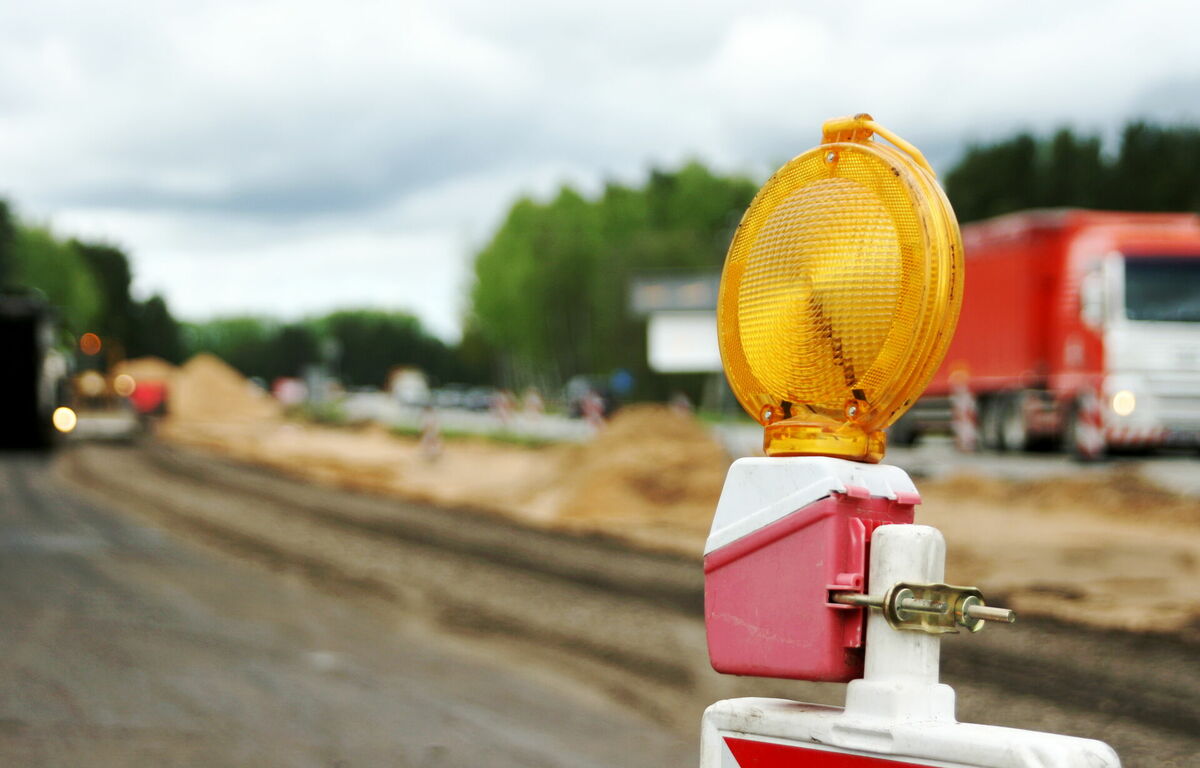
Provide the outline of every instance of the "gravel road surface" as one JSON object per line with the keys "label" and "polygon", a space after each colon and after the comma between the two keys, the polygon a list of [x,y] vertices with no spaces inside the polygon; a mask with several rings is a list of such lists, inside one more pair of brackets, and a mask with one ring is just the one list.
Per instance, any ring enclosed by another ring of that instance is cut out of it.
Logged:
{"label": "gravel road surface", "polygon": [[[1,492],[6,513],[1,583],[14,598],[3,604],[6,647],[17,647],[0,716],[0,756],[46,764],[75,764],[71,754],[106,755],[114,765],[144,754],[163,764],[472,765],[485,753],[493,765],[694,765],[697,721],[705,704],[734,695],[777,695],[822,703],[842,703],[844,686],[729,678],[708,670],[701,613],[702,585],[698,561],[629,550],[613,541],[527,530],[501,519],[305,485],[278,475],[159,445],[77,446],[59,456],[56,474],[28,457],[5,460]],[[1089,632],[1050,622],[1024,621],[944,643],[944,679],[959,691],[959,719],[1097,737],[1115,746],[1127,766],[1191,766],[1200,752],[1200,666],[1196,647],[1168,637]]]}

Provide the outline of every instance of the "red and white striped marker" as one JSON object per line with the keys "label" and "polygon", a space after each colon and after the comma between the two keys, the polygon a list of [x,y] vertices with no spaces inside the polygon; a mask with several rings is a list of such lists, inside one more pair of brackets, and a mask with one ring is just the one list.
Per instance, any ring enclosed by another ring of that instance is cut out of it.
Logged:
{"label": "red and white striped marker", "polygon": [[1133,448],[1139,448],[1162,445],[1167,439],[1167,429],[1163,427],[1147,426],[1109,426],[1104,430],[1106,445]]}
{"label": "red and white striped marker", "polygon": [[969,388],[967,382],[967,376],[951,376],[952,386],[950,399],[952,418],[952,428],[955,444],[958,450],[965,452],[975,452],[978,448],[978,412],[976,400]]}

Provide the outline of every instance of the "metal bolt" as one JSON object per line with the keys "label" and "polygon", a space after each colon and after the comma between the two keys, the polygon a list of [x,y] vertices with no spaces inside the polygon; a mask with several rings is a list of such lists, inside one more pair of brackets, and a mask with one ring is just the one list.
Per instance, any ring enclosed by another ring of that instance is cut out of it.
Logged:
{"label": "metal bolt", "polygon": [[[913,618],[905,614],[918,613],[946,616],[937,626],[947,627],[955,625],[962,626],[973,632],[979,631],[985,621],[1012,623],[1016,620],[1015,612],[1009,609],[986,606],[977,595],[969,595],[961,599],[954,607],[952,616],[948,616],[952,610],[950,603],[944,600],[917,598],[911,589],[903,588],[884,596],[874,597],[859,593],[837,592],[831,595],[830,600],[838,604],[876,608],[887,612],[889,600],[892,606],[893,618],[889,618],[889,622],[897,621],[906,623],[907,628],[917,628],[907,625]],[[952,631],[947,628],[939,631]]]}
{"label": "metal bolt", "polygon": [[839,592],[832,595],[831,600],[836,603],[846,605],[882,608],[883,604],[883,599],[869,596],[861,593]]}
{"label": "metal bolt", "polygon": [[966,615],[972,618],[988,621],[996,621],[1008,623],[1014,623],[1016,619],[1016,615],[1013,610],[982,605],[970,605],[965,608]]}
{"label": "metal bolt", "polygon": [[830,151],[825,155],[825,159],[827,163],[833,163],[837,159],[837,155],[834,151]]}
{"label": "metal bolt", "polygon": [[980,596],[970,595],[961,600],[957,605],[955,611],[955,622],[973,632],[981,630],[984,621],[998,621],[1012,624],[1016,619],[1015,611],[1008,609],[985,606]]}
{"label": "metal bolt", "polygon": [[[948,610],[948,605],[944,602],[913,598],[910,590],[902,590],[898,598],[898,604],[901,609],[916,612],[942,614]],[[884,597],[873,597],[858,593],[835,593],[832,597],[833,602],[846,605],[862,606],[880,608],[884,607]]]}

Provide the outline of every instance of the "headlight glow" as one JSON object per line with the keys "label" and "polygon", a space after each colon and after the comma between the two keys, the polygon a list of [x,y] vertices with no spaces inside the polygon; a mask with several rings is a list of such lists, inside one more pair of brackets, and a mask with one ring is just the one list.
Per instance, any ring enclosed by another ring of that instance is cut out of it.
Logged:
{"label": "headlight glow", "polygon": [[1133,413],[1136,407],[1136,399],[1134,393],[1129,390],[1121,390],[1114,394],[1111,401],[1112,410],[1119,416],[1128,416]]}
{"label": "headlight glow", "polygon": [[77,424],[77,417],[75,413],[71,408],[63,406],[56,408],[52,415],[52,424],[58,431],[65,434],[73,431]]}

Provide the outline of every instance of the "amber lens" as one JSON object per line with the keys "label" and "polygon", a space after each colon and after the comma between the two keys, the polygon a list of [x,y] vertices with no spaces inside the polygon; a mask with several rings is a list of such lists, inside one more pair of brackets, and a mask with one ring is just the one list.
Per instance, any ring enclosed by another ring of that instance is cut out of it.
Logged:
{"label": "amber lens", "polygon": [[[718,317],[723,363],[732,388],[746,410],[763,424],[782,422],[832,434],[856,435],[858,447],[825,447],[812,452],[876,460],[882,455],[882,429],[895,420],[927,384],[949,343],[961,295],[961,252],[957,224],[935,180],[903,153],[873,141],[824,144],[790,161],[764,185],[743,218],[729,252],[721,284]],[[791,445],[775,452],[806,452]]]}

